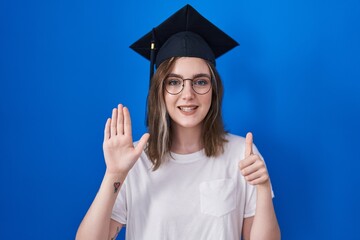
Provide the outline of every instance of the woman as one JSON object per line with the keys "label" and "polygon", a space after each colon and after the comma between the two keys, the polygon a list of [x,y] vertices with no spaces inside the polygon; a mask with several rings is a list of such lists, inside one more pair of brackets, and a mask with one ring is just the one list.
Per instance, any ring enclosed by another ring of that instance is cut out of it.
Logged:
{"label": "woman", "polygon": [[[248,132],[246,139],[226,133],[223,127],[221,115],[222,85],[220,77],[214,66],[216,55],[211,47],[196,33],[186,31],[174,34],[161,46],[156,58],[157,70],[151,81],[148,99],[148,121],[149,133],[144,134],[134,147],[132,140],[130,115],[127,108],[121,105],[112,111],[112,117],[108,119],[105,126],[103,147],[106,166],[106,172],[98,193],[78,230],[77,239],[115,239],[121,228],[126,223],[126,239],[224,239],[228,240],[235,239],[280,239],[280,232],[272,202],[272,192],[268,173],[263,159],[253,144],[252,134]],[[179,40],[187,46],[186,51],[179,50]],[[187,5],[186,14],[193,9]],[[199,53],[199,46],[204,48]]]}

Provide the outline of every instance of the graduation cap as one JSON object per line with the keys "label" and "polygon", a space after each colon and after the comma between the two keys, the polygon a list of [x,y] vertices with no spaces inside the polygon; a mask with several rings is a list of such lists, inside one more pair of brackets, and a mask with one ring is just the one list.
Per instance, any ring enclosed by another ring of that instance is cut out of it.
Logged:
{"label": "graduation cap", "polygon": [[152,78],[154,70],[154,65],[155,63],[157,68],[163,61],[172,57],[198,57],[210,61],[215,65],[215,59],[222,55],[233,48],[239,45],[238,43],[225,33],[205,18],[191,6],[187,4],[163,22],[130,46],[135,51],[149,60],[150,60],[150,79]]}

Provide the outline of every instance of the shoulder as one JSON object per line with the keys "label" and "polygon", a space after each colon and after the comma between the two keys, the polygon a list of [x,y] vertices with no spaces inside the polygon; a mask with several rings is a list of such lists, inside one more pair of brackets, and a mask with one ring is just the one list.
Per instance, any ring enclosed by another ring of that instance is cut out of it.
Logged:
{"label": "shoulder", "polygon": [[225,148],[227,149],[231,148],[230,149],[234,148],[245,147],[245,139],[244,137],[229,133],[228,132],[225,136],[225,138],[227,141],[225,145]]}
{"label": "shoulder", "polygon": [[225,139],[230,143],[245,143],[245,137],[239,136],[231,133],[227,133],[225,136]]}
{"label": "shoulder", "polygon": [[[236,147],[237,148],[241,148],[245,149],[245,137],[240,136],[233,134],[229,133],[225,135],[225,139],[228,141],[226,145],[230,148]],[[253,149],[254,153],[259,154],[259,151],[256,145],[253,142]]]}
{"label": "shoulder", "polygon": [[[229,133],[228,132],[225,136],[225,138],[227,141],[224,146],[224,154],[239,154],[242,156],[244,156],[245,152],[245,145],[246,147],[245,137],[244,137]],[[259,154],[261,157],[261,155],[255,144],[253,144],[253,151],[255,154]]]}
{"label": "shoulder", "polygon": [[243,156],[244,155],[245,147],[245,139],[244,137],[228,133],[225,135],[225,139],[228,141],[224,144],[224,155],[237,156]]}

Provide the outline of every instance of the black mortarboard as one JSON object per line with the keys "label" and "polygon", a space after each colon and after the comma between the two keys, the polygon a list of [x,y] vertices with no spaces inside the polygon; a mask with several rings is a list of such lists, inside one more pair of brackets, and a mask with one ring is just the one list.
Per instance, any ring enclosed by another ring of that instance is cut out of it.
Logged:
{"label": "black mortarboard", "polygon": [[151,61],[150,72],[150,78],[152,77],[155,63],[157,68],[164,60],[173,57],[197,57],[205,59],[215,64],[215,59],[235,47],[239,45],[237,42],[201,15],[190,5],[186,5],[175,13],[162,23],[130,46],[135,51],[146,58]]}

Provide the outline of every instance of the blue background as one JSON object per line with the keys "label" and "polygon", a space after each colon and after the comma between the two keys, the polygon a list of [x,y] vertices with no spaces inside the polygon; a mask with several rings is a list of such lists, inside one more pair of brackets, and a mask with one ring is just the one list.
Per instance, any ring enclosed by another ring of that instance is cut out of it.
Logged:
{"label": "blue background", "polygon": [[[0,239],[73,239],[79,224],[98,190],[105,168],[102,153],[103,126],[112,109],[120,102],[129,107],[132,115],[134,140],[138,139],[146,130],[144,123],[145,98],[147,94],[149,66],[146,60],[129,49],[129,45],[188,2],[182,1],[39,1],[2,0],[0,4],[0,174]],[[254,140],[266,160],[276,196],[274,201],[283,239],[359,239],[359,146],[360,84],[360,2],[356,0],[314,0],[292,1],[279,0],[203,1],[188,1],[200,12],[239,42],[241,46],[218,59],[217,64],[225,85],[225,95],[223,109],[226,128],[233,133],[243,135],[248,131],[254,132]]]}

